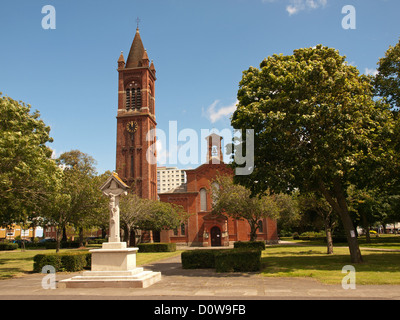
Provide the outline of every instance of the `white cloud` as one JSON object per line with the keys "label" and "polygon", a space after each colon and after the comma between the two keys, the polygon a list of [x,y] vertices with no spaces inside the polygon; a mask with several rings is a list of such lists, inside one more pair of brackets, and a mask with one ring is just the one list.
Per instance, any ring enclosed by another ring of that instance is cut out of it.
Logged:
{"label": "white cloud", "polygon": [[296,14],[301,11],[306,10],[313,10],[317,9],[321,7],[325,7],[327,4],[327,0],[290,0],[290,4],[286,6],[286,10],[289,14],[289,16]]}
{"label": "white cloud", "polygon": [[218,121],[223,118],[227,118],[229,116],[235,111],[237,107],[238,101],[236,101],[232,104],[227,106],[223,106],[218,108],[216,107],[220,104],[220,100],[215,100],[207,109],[203,114],[212,122],[210,123],[214,123]]}
{"label": "white cloud", "polygon": [[377,69],[373,69],[365,68],[365,75],[369,75],[376,76],[378,74],[378,70]]}

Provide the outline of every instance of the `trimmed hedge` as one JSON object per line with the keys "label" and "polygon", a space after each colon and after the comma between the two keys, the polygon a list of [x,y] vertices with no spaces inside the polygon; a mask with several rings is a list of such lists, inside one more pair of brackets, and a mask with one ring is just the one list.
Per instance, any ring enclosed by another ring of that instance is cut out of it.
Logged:
{"label": "trimmed hedge", "polygon": [[185,269],[198,269],[215,268],[217,272],[250,272],[259,271],[261,267],[261,250],[257,249],[219,249],[201,250],[203,249],[186,251],[181,254],[182,268]]}
{"label": "trimmed hedge", "polygon": [[204,249],[206,250],[197,249],[199,250],[194,250],[186,251],[181,254],[182,268],[185,269],[198,269],[215,268],[215,257],[216,253],[221,250],[211,250]]}
{"label": "trimmed hedge", "polygon": [[261,250],[257,249],[250,250],[248,249],[234,249],[232,250],[222,250],[218,252],[215,256],[215,267],[217,272],[251,272],[260,271],[261,265]]}
{"label": "trimmed hedge", "polygon": [[176,250],[176,244],[174,243],[143,243],[136,246],[139,248],[139,253],[148,252],[175,252]]}
{"label": "trimmed hedge", "polygon": [[10,251],[18,249],[18,244],[14,243],[10,243],[4,242],[6,243],[0,243],[0,251]]}
{"label": "trimmed hedge", "polygon": [[85,252],[79,252],[77,253],[48,254],[41,254],[34,256],[34,272],[41,273],[44,266],[49,265],[54,267],[56,272],[74,272],[81,271],[91,266],[91,253]]}
{"label": "trimmed hedge", "polygon": [[243,242],[239,241],[234,243],[234,248],[237,249],[255,249],[264,250],[266,249],[265,242],[263,241],[253,241]]}

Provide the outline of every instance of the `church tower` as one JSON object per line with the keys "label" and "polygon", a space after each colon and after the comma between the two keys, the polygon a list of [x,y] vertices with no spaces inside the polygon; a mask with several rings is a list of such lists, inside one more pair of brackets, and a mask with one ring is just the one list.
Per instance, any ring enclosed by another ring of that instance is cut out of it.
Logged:
{"label": "church tower", "polygon": [[156,139],[155,92],[156,71],[153,62],[150,62],[147,52],[144,47],[140,36],[139,29],[137,29],[126,63],[122,52],[119,58],[118,65],[119,82],[118,87],[117,143],[116,169],[119,176],[127,185],[132,186],[132,188],[137,195],[143,198],[157,200],[157,169],[155,143]]}

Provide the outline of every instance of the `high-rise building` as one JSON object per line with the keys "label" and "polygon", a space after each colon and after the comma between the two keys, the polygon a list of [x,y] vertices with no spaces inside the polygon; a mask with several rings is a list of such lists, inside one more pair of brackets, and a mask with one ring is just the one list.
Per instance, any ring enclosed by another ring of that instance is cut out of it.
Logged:
{"label": "high-rise building", "polygon": [[180,187],[186,183],[186,175],[184,170],[181,170],[175,167],[157,167],[157,189],[158,193],[164,193]]}

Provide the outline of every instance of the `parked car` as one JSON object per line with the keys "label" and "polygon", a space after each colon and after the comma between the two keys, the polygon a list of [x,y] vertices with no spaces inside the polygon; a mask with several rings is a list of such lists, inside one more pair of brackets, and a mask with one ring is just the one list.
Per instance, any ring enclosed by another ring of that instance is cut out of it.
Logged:
{"label": "parked car", "polygon": [[40,240],[39,243],[45,243],[52,242],[56,242],[56,239],[52,238],[47,238]]}
{"label": "parked car", "polygon": [[13,243],[22,244],[24,241],[25,245],[27,243],[31,243],[33,242],[27,239],[17,239],[19,240],[14,240]]}

